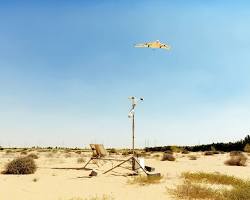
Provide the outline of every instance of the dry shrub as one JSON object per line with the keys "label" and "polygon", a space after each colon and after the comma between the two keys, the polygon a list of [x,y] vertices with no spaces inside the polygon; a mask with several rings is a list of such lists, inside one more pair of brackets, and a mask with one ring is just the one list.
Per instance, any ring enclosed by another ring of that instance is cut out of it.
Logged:
{"label": "dry shrub", "polygon": [[182,173],[181,177],[187,180],[194,182],[204,182],[212,184],[216,184],[231,185],[239,185],[245,182],[242,180],[233,176],[225,175],[218,173],[210,173],[198,172],[194,173],[188,172],[184,172],[186,173]]}
{"label": "dry shrub", "polygon": [[182,148],[175,146],[171,146],[170,148],[172,152],[174,152],[178,153],[182,152]]}
{"label": "dry shrub", "polygon": [[69,149],[64,149],[64,153],[70,153],[72,151]]}
{"label": "dry shrub", "polygon": [[38,159],[39,158],[37,154],[33,153],[30,154],[26,157],[29,157],[33,159]]}
{"label": "dry shrub", "polygon": [[189,155],[188,158],[189,156],[189,160],[197,160],[197,156],[193,155]]}
{"label": "dry shrub", "polygon": [[[195,173],[189,173],[189,172],[182,175],[184,179],[184,183],[180,185],[173,189],[168,189],[169,192],[178,198],[184,199],[217,200],[250,200],[250,181],[245,181],[241,179],[230,176],[225,175],[216,173],[201,173],[203,172]],[[212,187],[214,184],[229,185],[231,186],[231,189],[227,189],[222,187]],[[205,180],[207,184],[203,184]]]}
{"label": "dry shrub", "polygon": [[160,183],[163,178],[162,174],[161,176],[148,176],[138,175],[140,176],[135,176],[127,180],[129,181],[126,181],[130,184],[135,184],[144,185],[155,184]]}
{"label": "dry shrub", "polygon": [[232,156],[230,152],[230,159],[226,160],[225,163],[226,165],[235,166],[246,166],[247,158],[242,152],[240,153],[232,154]]}
{"label": "dry shrub", "polygon": [[110,153],[117,154],[119,152],[114,148],[112,148],[107,151]]}
{"label": "dry shrub", "polygon": [[169,150],[165,150],[167,151],[164,151],[164,153],[173,155],[173,151]]}
{"label": "dry shrub", "polygon": [[141,152],[136,152],[136,156],[138,157],[142,157],[146,158],[150,157],[151,153],[150,155],[150,152],[140,151]]}
{"label": "dry shrub", "polygon": [[101,196],[96,196],[98,195],[91,197],[87,198],[83,198],[77,197],[69,199],[70,200],[114,200],[114,197],[113,197],[109,195],[104,194]]}
{"label": "dry shrub", "polygon": [[197,184],[194,184],[189,181],[184,181],[184,183],[180,185],[177,186],[176,189],[172,190],[169,190],[170,193],[178,198],[191,200],[192,199],[200,199],[209,200],[207,199],[214,200],[222,200],[221,194],[208,187],[201,186]]}
{"label": "dry shrub", "polygon": [[132,150],[123,150],[122,153],[123,156],[127,156],[133,153]]}
{"label": "dry shrub", "polygon": [[32,174],[36,171],[37,167],[34,161],[31,157],[21,157],[13,160],[6,165],[5,170],[3,173],[6,174]]}
{"label": "dry shrub", "polygon": [[209,156],[210,155],[214,155],[214,151],[206,151],[205,150],[204,155]]}
{"label": "dry shrub", "polygon": [[236,156],[244,154],[242,152],[242,151],[232,151],[228,154],[231,156]]}
{"label": "dry shrub", "polygon": [[50,152],[46,154],[47,159],[48,158],[50,158],[54,157],[54,153]]}
{"label": "dry shrub", "polygon": [[77,163],[84,163],[85,162],[85,158],[81,158],[83,157],[77,159]]}
{"label": "dry shrub", "polygon": [[28,154],[26,150],[23,151],[22,150],[20,154],[23,155],[27,155]]}
{"label": "dry shrub", "polygon": [[244,148],[244,151],[248,153],[250,153],[250,144],[246,144]]}
{"label": "dry shrub", "polygon": [[10,154],[14,152],[13,151],[9,149],[5,151],[6,154]]}
{"label": "dry shrub", "polygon": [[80,150],[76,150],[78,151],[75,151],[75,153],[80,155],[82,152]]}
{"label": "dry shrub", "polygon": [[190,152],[188,150],[184,149],[182,150],[182,154],[189,154]]}
{"label": "dry shrub", "polygon": [[175,156],[174,158],[173,154],[163,153],[161,160],[162,161],[175,161]]}
{"label": "dry shrub", "polygon": [[72,156],[71,153],[67,153],[63,156],[66,158],[70,158]]}
{"label": "dry shrub", "polygon": [[52,149],[51,152],[52,153],[56,154],[58,151],[57,149]]}

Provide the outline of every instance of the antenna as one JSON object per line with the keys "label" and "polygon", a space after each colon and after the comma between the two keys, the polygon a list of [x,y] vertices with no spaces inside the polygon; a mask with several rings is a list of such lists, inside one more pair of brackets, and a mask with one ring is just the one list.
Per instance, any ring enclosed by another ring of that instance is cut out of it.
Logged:
{"label": "antenna", "polygon": [[[138,99],[134,96],[132,96],[128,98],[131,100],[131,105],[132,105],[128,115],[129,118],[132,118],[132,146],[133,158],[135,155],[135,150],[134,145],[135,147],[134,143],[135,145],[135,108],[139,101],[143,101],[145,99],[143,98],[142,97]],[[133,171],[135,168],[135,163],[133,159],[132,167]]]}

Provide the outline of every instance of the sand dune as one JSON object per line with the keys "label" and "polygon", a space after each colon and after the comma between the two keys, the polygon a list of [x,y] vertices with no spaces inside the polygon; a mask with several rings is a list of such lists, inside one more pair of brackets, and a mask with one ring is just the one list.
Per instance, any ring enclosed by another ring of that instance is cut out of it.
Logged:
{"label": "sand dune", "polygon": [[[70,156],[65,157],[65,153],[55,153],[48,156],[48,152],[39,152],[39,159],[34,160],[37,164],[38,168],[35,174],[27,175],[0,175],[0,199],[7,200],[58,200],[89,199],[96,196],[101,197],[105,195],[114,199],[123,200],[129,199],[148,200],[175,199],[167,192],[166,187],[170,188],[174,188],[181,180],[180,176],[182,172],[196,172],[200,171],[207,172],[218,172],[229,175],[233,175],[240,178],[246,179],[250,179],[250,166],[243,167],[235,166],[225,166],[224,161],[228,158],[229,154],[221,154],[210,156],[205,156],[200,153],[191,153],[198,157],[197,160],[189,160],[189,155],[175,154],[177,160],[172,162],[168,161],[161,161],[157,158],[153,158],[153,153],[149,158],[145,158],[145,163],[156,168],[156,171],[161,173],[164,177],[159,184],[146,185],[128,184],[129,177],[122,176],[129,171],[120,168],[116,170],[116,173],[112,172],[107,174],[102,174],[102,172],[112,166],[110,162],[108,162],[99,168],[94,165],[90,166],[98,171],[98,177],[87,178],[90,171],[86,170],[64,169],[54,169],[57,168],[77,168],[82,167],[84,163],[77,163],[77,159],[84,156],[82,154],[70,153]],[[3,150],[0,154],[0,169],[2,172],[6,163],[19,155],[19,153],[6,154]],[[84,153],[86,161],[91,154]]]}

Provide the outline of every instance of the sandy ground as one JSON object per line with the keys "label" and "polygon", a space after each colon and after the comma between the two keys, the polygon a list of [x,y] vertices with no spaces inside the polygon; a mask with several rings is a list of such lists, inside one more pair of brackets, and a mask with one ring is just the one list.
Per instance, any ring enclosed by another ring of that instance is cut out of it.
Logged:
{"label": "sandy ground", "polygon": [[[38,167],[37,171],[31,175],[6,175],[0,174],[0,200],[72,200],[89,199],[92,197],[101,197],[105,195],[109,196],[117,200],[129,200],[133,199],[140,200],[158,200],[175,199],[168,193],[166,188],[172,188],[181,182],[180,176],[182,172],[194,172],[198,171],[209,172],[218,172],[246,179],[250,179],[250,162],[247,167],[229,166],[224,165],[224,161],[230,156],[227,154],[221,154],[210,156],[204,156],[199,153],[190,153],[198,156],[197,160],[189,160],[189,155],[175,154],[177,161],[160,161],[159,158],[153,158],[153,153],[150,158],[145,158],[145,165],[156,167],[156,171],[161,173],[164,177],[161,183],[157,184],[140,186],[128,183],[129,177],[124,176],[128,171],[125,169],[120,168],[113,172],[106,174],[102,174],[105,170],[111,168],[112,164],[110,161],[98,168],[94,165],[88,166],[95,169],[99,172],[97,177],[88,178],[90,171],[86,170],[64,169],[52,169],[55,168],[79,168],[83,166],[83,163],[77,163],[78,158],[83,157],[88,160],[90,154],[85,152],[79,155],[73,152],[67,157],[68,153],[59,152],[55,153],[41,152],[35,152],[40,156],[35,161]],[[20,153],[16,153],[6,154],[3,150],[0,154],[0,171],[3,171],[5,165],[9,161],[16,157],[20,156]]]}

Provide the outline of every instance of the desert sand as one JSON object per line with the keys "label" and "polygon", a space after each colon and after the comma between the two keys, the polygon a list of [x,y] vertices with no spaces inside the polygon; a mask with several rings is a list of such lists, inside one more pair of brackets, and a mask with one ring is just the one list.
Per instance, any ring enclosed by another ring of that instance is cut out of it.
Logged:
{"label": "desert sand", "polygon": [[[161,173],[164,177],[160,183],[148,185],[129,184],[128,181],[132,177],[126,177],[128,170],[120,168],[107,174],[102,174],[104,171],[112,166],[112,162],[101,163],[103,166],[90,165],[89,167],[97,170],[98,176],[90,178],[88,177],[90,170],[62,169],[65,168],[80,168],[85,164],[76,162],[78,158],[84,158],[86,162],[92,154],[85,152],[78,154],[73,152],[69,153],[60,152],[54,153],[32,151],[40,157],[35,160],[38,167],[37,171],[33,174],[29,175],[8,175],[0,174],[0,200],[73,200],[90,199],[94,197],[102,197],[105,195],[112,198],[107,199],[126,200],[136,199],[139,200],[148,200],[175,199],[168,193],[166,188],[173,188],[183,180],[180,178],[181,172],[218,172],[224,174],[231,175],[245,179],[250,179],[250,162],[246,167],[238,166],[225,166],[224,161],[229,158],[229,153],[209,156],[205,156],[201,153],[191,153],[187,155],[178,153],[175,153],[176,161],[160,161],[159,157],[154,157],[155,154],[162,154],[160,153],[153,153],[144,159],[146,165],[155,167],[156,171]],[[3,171],[6,163],[21,155],[16,152],[7,154],[4,150],[0,154],[0,171]],[[190,160],[189,155],[196,155],[198,160]],[[120,155],[113,155],[113,157],[123,157]]]}

